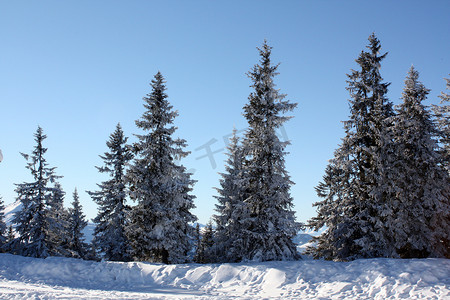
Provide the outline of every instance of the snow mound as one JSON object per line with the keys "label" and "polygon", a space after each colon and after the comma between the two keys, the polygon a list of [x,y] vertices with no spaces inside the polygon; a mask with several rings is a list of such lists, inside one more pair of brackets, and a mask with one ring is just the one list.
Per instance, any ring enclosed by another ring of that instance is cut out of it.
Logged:
{"label": "snow mound", "polygon": [[75,298],[104,299],[259,299],[275,298],[298,299],[450,299],[450,259],[413,259],[409,260],[379,259],[358,260],[351,262],[336,262],[309,260],[290,262],[279,262],[201,265],[197,264],[175,265],[168,265],[134,262],[126,263],[85,261],[67,258],[57,258],[37,259],[6,254],[0,254],[0,299],[32,298],[71,299]]}

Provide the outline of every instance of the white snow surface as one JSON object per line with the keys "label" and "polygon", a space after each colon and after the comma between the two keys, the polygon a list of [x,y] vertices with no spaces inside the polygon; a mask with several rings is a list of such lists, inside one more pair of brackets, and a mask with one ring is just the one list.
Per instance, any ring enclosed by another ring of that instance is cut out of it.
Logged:
{"label": "white snow surface", "polygon": [[96,262],[67,258],[56,258],[38,259],[7,254],[0,254],[0,299],[282,299],[450,299],[450,259],[411,259],[407,260],[385,259],[366,259],[349,262],[334,262],[308,259],[292,262],[278,262],[200,265],[196,264],[167,265],[136,262],[125,263],[113,262]]}
{"label": "white snow surface", "polygon": [[[194,264],[168,265],[134,262],[129,263],[84,261],[76,259],[51,257],[46,259],[38,259],[7,254],[0,254],[0,299],[282,299],[450,299],[450,259],[413,259],[407,260],[385,259],[365,259],[348,262],[334,262],[311,259],[305,256],[302,261],[228,264]],[[311,236],[320,234],[324,229],[319,232],[300,232],[295,239],[299,251],[303,252],[310,243]],[[9,224],[14,213],[21,208],[19,201],[5,207],[5,219]],[[91,240],[94,224],[90,223],[85,229],[86,240]]]}
{"label": "white snow surface", "polygon": [[4,220],[7,226],[11,225],[12,223],[12,221],[16,212],[20,211],[22,209],[22,205],[20,201],[18,200],[5,206],[4,211],[3,209],[4,216]]}

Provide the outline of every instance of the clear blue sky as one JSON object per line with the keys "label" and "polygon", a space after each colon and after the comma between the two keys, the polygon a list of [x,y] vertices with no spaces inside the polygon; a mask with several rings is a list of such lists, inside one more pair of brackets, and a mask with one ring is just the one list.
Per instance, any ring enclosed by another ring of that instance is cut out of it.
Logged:
{"label": "clear blue sky", "polygon": [[238,130],[247,127],[241,111],[250,92],[250,81],[245,74],[259,60],[256,48],[266,39],[273,48],[273,61],[281,63],[276,83],[291,101],[300,103],[285,127],[285,135],[292,141],[286,163],[287,168],[296,184],[292,189],[298,220],[305,221],[316,214],[312,203],[318,200],[314,188],[321,179],[326,165],[344,135],[341,122],[349,117],[345,75],[358,66],[354,61],[367,44],[367,37],[374,31],[381,41],[383,50],[390,52],[382,65],[382,75],[386,81],[391,82],[389,98],[398,105],[406,74],[412,63],[419,70],[422,82],[432,90],[427,104],[439,102],[437,96],[445,87],[444,79],[450,71],[450,1],[110,1],[0,1],[0,148],[5,156],[0,166],[0,193],[7,204],[15,200],[14,183],[30,181],[31,177],[19,152],[30,153],[34,145],[33,135],[40,124],[46,134],[47,160],[64,178],[60,181],[66,193],[66,207],[72,200],[72,192],[77,186],[86,215],[92,219],[96,214],[96,206],[84,190],[96,190],[96,183],[108,179],[94,168],[103,162],[98,156],[107,150],[105,143],[119,121],[132,142],[134,133],[139,133],[134,124],[144,111],[142,98],[150,91],[149,83],[158,70],[167,78],[169,101],[180,112],[175,124],[180,128],[174,135],[187,139],[191,153],[182,163],[194,171],[196,203],[195,213],[204,224],[213,213],[215,190],[226,158],[223,151],[214,154],[215,169],[207,156],[204,146],[209,143],[213,152],[225,147],[223,138],[230,134],[234,125]]}

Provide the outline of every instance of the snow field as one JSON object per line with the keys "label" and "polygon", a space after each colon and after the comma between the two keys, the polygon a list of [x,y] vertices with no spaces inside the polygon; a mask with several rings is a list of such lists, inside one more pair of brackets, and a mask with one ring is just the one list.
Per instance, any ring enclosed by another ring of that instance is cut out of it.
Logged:
{"label": "snow field", "polygon": [[290,262],[278,262],[200,265],[196,264],[166,265],[135,262],[126,263],[110,262],[96,262],[65,258],[57,258],[37,259],[6,254],[0,254],[0,299],[82,299],[228,299],[232,298],[247,299],[409,299],[450,299],[450,260],[442,259],[413,259],[409,260],[377,259],[358,260],[350,262],[335,262],[315,260],[306,260]]}

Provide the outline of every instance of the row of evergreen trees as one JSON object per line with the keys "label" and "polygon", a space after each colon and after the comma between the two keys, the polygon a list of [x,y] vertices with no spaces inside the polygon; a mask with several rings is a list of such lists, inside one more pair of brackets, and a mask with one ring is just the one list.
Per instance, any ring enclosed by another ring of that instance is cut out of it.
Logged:
{"label": "row of evergreen trees", "polygon": [[[110,150],[103,156],[104,166],[99,168],[100,172],[110,173],[110,179],[98,185],[99,191],[89,193],[99,206],[99,215],[95,218],[96,226],[93,243],[107,260],[137,260],[168,263],[182,263],[188,261],[188,255],[192,247],[192,239],[194,232],[192,225],[197,219],[190,211],[195,207],[193,202],[194,196],[190,194],[194,182],[184,166],[176,164],[176,161],[189,154],[183,150],[187,141],[171,137],[177,128],[172,124],[177,114],[167,100],[165,80],[159,71],[151,82],[152,92],[144,98],[146,111],[136,123],[137,127],[142,129],[144,134],[136,135],[139,141],[131,145],[126,144],[126,140],[119,124],[107,144]],[[126,206],[127,193],[137,205],[130,207]]]}
{"label": "row of evergreen trees", "polygon": [[326,169],[322,182],[316,187],[317,193],[324,200],[314,203],[319,214],[307,223],[315,230],[327,226],[328,230],[314,240],[318,243],[308,251],[318,258],[340,260],[370,257],[450,257],[450,188],[449,165],[450,110],[448,94],[442,94],[443,106],[433,106],[434,114],[422,103],[430,92],[419,80],[419,74],[412,66],[407,75],[401,99],[402,103],[394,108],[386,96],[389,84],[384,82],[380,74],[380,64],[387,54],[380,54],[380,41],[372,34],[366,51],[362,51],[357,60],[360,69],[352,71],[348,76],[348,88],[350,95],[350,119],[344,123],[345,136]]}
{"label": "row of evergreen trees", "polygon": [[[43,156],[46,150],[41,144],[45,136],[39,127],[35,136],[37,144],[31,156],[24,155],[34,179],[31,183],[18,184],[16,191],[24,208],[15,217],[17,238],[11,234],[6,238],[6,227],[0,222],[1,241],[14,253],[38,257],[53,255],[123,261],[136,260],[169,263],[182,263],[189,260],[192,249],[196,249],[194,262],[221,262],[291,260],[300,258],[292,239],[304,225],[295,220],[290,189],[292,182],[285,167],[285,150],[289,142],[281,142],[274,131],[292,117],[284,115],[297,107],[275,88],[274,80],[278,66],[270,62],[271,49],[265,41],[259,51],[260,61],[248,74],[254,88],[243,111],[249,126],[243,137],[238,137],[235,129],[229,145],[225,172],[221,175],[213,226],[210,222],[201,233],[199,227],[192,227],[197,218],[191,213],[195,197],[191,193],[194,182],[184,166],[175,163],[187,155],[185,140],[172,138],[176,128],[173,123],[177,114],[168,103],[164,77],[158,71],[151,83],[152,90],[144,99],[145,112],[135,125],[144,133],[136,135],[138,141],[129,145],[119,123],[107,142],[108,151],[100,156],[105,163],[97,171],[110,175],[108,180],[98,184],[98,190],[87,192],[99,206],[91,251],[84,241],[81,232],[86,225],[76,191],[72,209],[66,211],[62,204],[64,193],[59,185],[53,168],[49,168]],[[343,260],[364,257],[406,257],[449,256],[450,236],[449,105],[433,106],[434,114],[422,103],[429,92],[418,79],[418,72],[412,67],[408,74],[402,98],[404,103],[395,108],[386,96],[389,84],[384,82],[380,74],[380,63],[387,54],[379,55],[381,47],[376,35],[370,35],[368,51],[363,51],[356,61],[361,68],[349,74],[350,119],[344,123],[346,135],[326,169],[324,179],[316,189],[322,201],[315,203],[319,214],[306,224],[313,229],[328,228],[323,234],[315,239],[316,245],[307,250],[317,258]],[[135,206],[127,205],[127,198],[135,201]],[[449,95],[442,94],[443,101],[449,101]]]}
{"label": "row of evergreen trees", "polygon": [[[99,206],[99,213],[95,220],[97,225],[94,235],[94,244],[106,260],[141,260],[168,263],[179,263],[187,261],[190,250],[196,248],[195,261],[225,261],[295,259],[299,257],[292,239],[302,227],[296,222],[292,208],[292,198],[289,193],[291,182],[284,166],[284,149],[288,143],[280,141],[274,131],[290,118],[282,116],[283,112],[291,111],[296,105],[284,100],[285,95],[279,94],[273,82],[277,67],[271,64],[270,57],[271,49],[265,42],[260,51],[261,60],[248,75],[253,81],[254,92],[249,97],[249,102],[244,108],[249,127],[244,139],[245,145],[236,154],[237,171],[230,175],[230,182],[222,182],[223,187],[217,190],[223,197],[218,197],[221,216],[216,219],[217,227],[213,237],[211,224],[200,242],[200,232],[191,227],[196,218],[190,211],[194,206],[194,196],[190,194],[194,183],[184,166],[174,163],[189,154],[183,150],[187,141],[171,137],[176,129],[172,124],[177,114],[167,100],[164,77],[158,72],[151,84],[152,92],[144,98],[146,111],[136,125],[146,133],[137,136],[138,142],[128,145],[119,124],[107,144],[110,151],[103,155],[104,166],[97,169],[110,174],[110,180],[100,183],[98,191],[89,193]],[[230,210],[237,220],[232,229],[228,226]],[[125,205],[127,194],[137,203],[130,208]],[[231,141],[232,147],[238,148],[236,130]],[[229,193],[236,193],[232,203],[227,203]],[[214,259],[210,248],[214,245]],[[198,240],[193,246],[193,238]]]}
{"label": "row of evergreen trees", "polygon": [[[188,261],[190,253],[195,246],[195,239],[200,240],[199,233],[192,225],[197,219],[190,211],[195,207],[191,193],[194,182],[185,167],[175,163],[188,154],[185,140],[172,138],[176,128],[173,124],[176,115],[167,99],[165,80],[159,71],[151,82],[152,92],[143,98],[145,111],[136,124],[144,133],[135,135],[138,141],[127,145],[127,140],[119,124],[107,143],[109,151],[101,156],[105,164],[97,168],[99,172],[108,174],[110,179],[98,184],[98,190],[88,192],[99,207],[92,244],[95,251],[104,259],[120,261],[137,260],[168,263],[182,263]],[[260,50],[261,61],[248,74],[253,82],[254,91],[249,97],[249,103],[243,108],[250,127],[243,141],[245,145],[239,152],[239,182],[229,182],[237,187],[238,197],[232,205],[226,203],[227,186],[217,190],[223,197],[219,199],[218,211],[223,206],[225,215],[230,208],[238,219],[233,230],[234,237],[227,237],[230,229],[224,216],[216,220],[219,227],[224,228],[221,239],[223,243],[219,245],[214,235],[214,251],[225,261],[231,260],[231,255],[224,250],[232,244],[233,260],[261,260],[294,259],[299,257],[292,239],[301,227],[295,220],[289,188],[292,184],[284,166],[284,149],[289,143],[280,141],[274,131],[290,118],[281,115],[292,110],[297,106],[284,99],[285,95],[279,93],[273,81],[278,66],[271,64],[270,57],[271,49],[265,42]],[[44,158],[46,150],[42,145],[44,137],[41,127],[36,134],[37,145],[31,156],[23,155],[32,161],[27,165],[36,181],[17,185],[18,198],[24,208],[17,213],[14,220],[18,237],[13,240],[14,253],[37,257],[57,255],[94,258],[93,253],[69,246],[71,237],[65,230],[70,227],[79,232],[86,225],[82,215],[77,218],[80,224],[66,221],[74,213],[67,213],[62,206],[63,192],[56,182],[59,177],[54,174],[54,168],[49,168]],[[134,206],[127,205],[127,197],[136,202]],[[238,138],[235,133],[232,143],[236,148]],[[79,209],[78,196],[74,195],[74,202]],[[197,247],[196,261],[199,256],[201,249]],[[202,246],[205,251],[211,254],[209,247]],[[84,243],[81,248],[87,249]]]}
{"label": "row of evergreen trees", "polygon": [[[449,173],[450,143],[450,95],[442,93],[440,106],[433,105],[431,109],[423,104],[429,92],[419,80],[419,73],[412,66],[407,75],[402,96],[403,102],[395,108],[387,98],[389,83],[383,82],[380,72],[381,62],[388,54],[380,54],[381,44],[373,33],[369,38],[368,50],[362,52],[356,61],[360,68],[348,75],[348,88],[350,95],[350,119],[344,123],[345,136],[326,169],[324,178],[316,188],[318,196],[325,199],[314,204],[318,213],[306,226],[315,230],[326,229],[306,251],[315,257],[333,260],[349,260],[358,258],[381,257],[405,258],[420,257],[450,257],[450,178]],[[257,131],[261,134],[253,135],[251,119],[246,114],[250,127],[241,143],[235,133],[229,146],[226,172],[222,174],[214,219],[217,225],[214,231],[210,224],[206,227],[204,241],[199,242],[197,259],[201,262],[227,261],[231,262],[257,258],[264,260],[296,258],[295,249],[290,248],[293,234],[301,226],[293,222],[291,211],[282,209],[290,206],[288,190],[290,182],[284,168],[282,154],[264,144],[271,140],[251,140],[255,136],[266,136],[263,129]],[[256,202],[266,206],[252,214],[247,212],[252,203],[255,198],[265,200]],[[267,71],[262,74],[250,73],[251,78],[269,77],[275,73]],[[257,174],[259,181],[256,189],[251,189],[252,174]],[[254,219],[262,230],[256,232],[262,239],[251,239],[255,234]],[[261,51],[263,67],[271,52]],[[278,174],[264,172],[278,166]],[[254,248],[258,254],[253,256],[246,256]],[[268,121],[272,129],[279,123]],[[256,165],[259,173],[251,173]],[[257,66],[255,70],[271,69]],[[250,106],[254,99],[252,94],[250,98]],[[266,153],[260,149],[272,149]],[[272,224],[284,224],[278,228]],[[272,183],[272,188],[264,189]],[[280,100],[274,92],[274,98]],[[447,78],[447,89],[450,82]]]}

